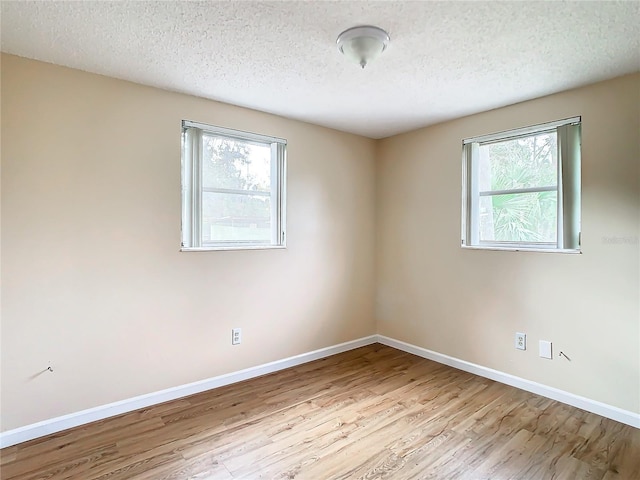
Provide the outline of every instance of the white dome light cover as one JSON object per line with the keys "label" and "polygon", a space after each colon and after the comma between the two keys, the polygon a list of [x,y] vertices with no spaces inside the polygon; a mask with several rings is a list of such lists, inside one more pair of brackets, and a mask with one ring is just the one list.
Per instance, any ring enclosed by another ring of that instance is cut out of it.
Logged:
{"label": "white dome light cover", "polygon": [[358,26],[346,30],[339,35],[337,39],[338,50],[351,60],[357,63],[364,69],[365,66],[376,58],[387,48],[390,38],[387,32],[378,27],[372,26]]}

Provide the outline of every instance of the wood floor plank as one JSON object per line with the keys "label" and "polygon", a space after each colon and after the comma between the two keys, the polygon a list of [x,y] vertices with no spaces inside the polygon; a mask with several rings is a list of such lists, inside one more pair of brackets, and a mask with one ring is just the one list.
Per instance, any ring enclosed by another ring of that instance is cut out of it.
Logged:
{"label": "wood floor plank", "polygon": [[13,446],[0,450],[0,466],[10,462],[14,462],[17,458],[18,446]]}
{"label": "wood floor plank", "polygon": [[242,480],[266,479],[331,480],[347,479],[494,480],[640,480],[640,431],[632,427],[511,387],[381,345],[375,344],[271,374],[62,432],[0,450],[0,477],[4,480]]}
{"label": "wood floor plank", "polygon": [[[577,479],[584,480],[602,479],[606,472],[603,471],[587,463],[581,461],[569,456],[565,456],[560,458],[555,466],[556,474],[553,479],[562,480],[573,480]],[[544,461],[538,466],[539,475],[543,475],[549,471],[550,466]],[[513,476],[514,480],[518,477]]]}
{"label": "wood floor plank", "polygon": [[420,479],[451,479],[459,477],[460,472],[466,472],[467,468],[460,460],[460,453],[473,443],[473,439],[464,436],[452,430],[445,430],[439,435],[426,440],[417,448],[413,449],[404,457],[407,463],[398,471],[397,478],[405,480]]}

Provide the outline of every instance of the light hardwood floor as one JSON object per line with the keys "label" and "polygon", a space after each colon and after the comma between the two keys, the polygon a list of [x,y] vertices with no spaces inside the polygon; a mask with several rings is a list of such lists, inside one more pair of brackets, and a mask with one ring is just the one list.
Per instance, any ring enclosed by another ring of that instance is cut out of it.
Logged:
{"label": "light hardwood floor", "polygon": [[629,480],[640,479],[640,430],[563,404],[377,344],[258,378],[70,430],[2,450],[0,476],[4,480],[65,479],[100,480],[187,479],[292,479],[315,480],[338,479],[524,479]]}

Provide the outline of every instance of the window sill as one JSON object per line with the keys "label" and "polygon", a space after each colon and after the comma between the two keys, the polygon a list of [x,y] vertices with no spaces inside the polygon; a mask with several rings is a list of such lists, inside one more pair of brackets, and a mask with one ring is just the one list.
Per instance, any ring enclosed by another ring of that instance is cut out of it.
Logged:
{"label": "window sill", "polygon": [[567,249],[526,247],[506,246],[475,246],[462,245],[461,248],[468,250],[482,250],[501,251],[524,252],[550,253],[571,254],[582,254],[581,249]]}
{"label": "window sill", "polygon": [[182,252],[193,252],[216,251],[235,251],[258,250],[265,250],[282,249],[286,249],[286,246],[278,245],[253,245],[251,246],[217,246],[195,247],[181,247],[180,250]]}

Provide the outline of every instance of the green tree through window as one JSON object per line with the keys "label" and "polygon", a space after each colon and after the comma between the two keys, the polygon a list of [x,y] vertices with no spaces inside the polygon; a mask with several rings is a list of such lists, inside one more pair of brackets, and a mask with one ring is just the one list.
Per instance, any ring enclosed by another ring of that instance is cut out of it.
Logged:
{"label": "green tree through window", "polygon": [[[550,186],[557,187],[557,137],[555,131],[538,135],[484,145],[480,147],[480,191],[490,191],[499,192],[507,190],[524,189],[542,186]],[[555,242],[557,233],[557,191],[543,191],[539,192],[493,194],[481,198],[481,227],[480,236],[481,240],[532,242]]]}

